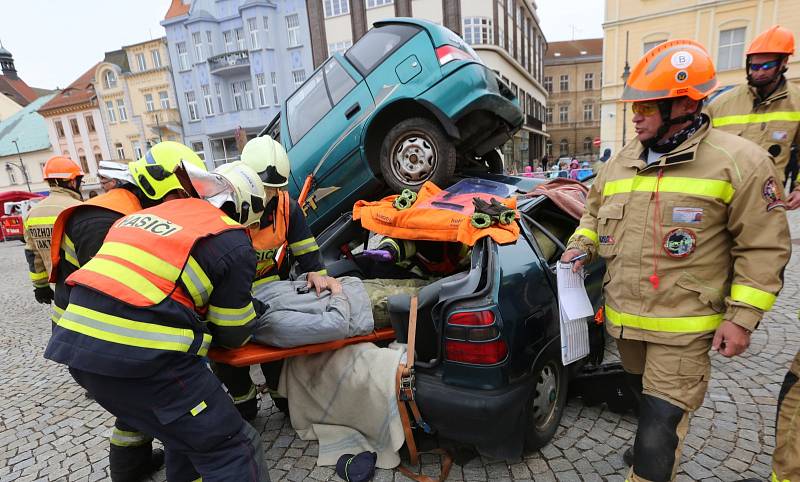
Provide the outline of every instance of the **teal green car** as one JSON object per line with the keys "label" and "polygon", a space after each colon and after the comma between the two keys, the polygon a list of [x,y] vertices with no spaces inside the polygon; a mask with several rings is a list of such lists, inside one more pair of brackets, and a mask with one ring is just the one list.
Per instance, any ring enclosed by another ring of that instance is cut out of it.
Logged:
{"label": "teal green car", "polygon": [[307,176],[313,173],[314,183],[308,200],[307,219],[313,231],[319,232],[359,199],[369,198],[383,191],[399,192],[406,187],[417,191],[425,181],[446,185],[457,169],[480,166],[492,172],[502,172],[502,160],[496,148],[506,142],[523,124],[523,115],[512,92],[458,35],[436,23],[410,18],[394,18],[379,22],[343,55],[336,53],[325,62],[283,103],[281,113],[260,133],[278,139],[287,150],[292,166],[291,194],[297,198]]}

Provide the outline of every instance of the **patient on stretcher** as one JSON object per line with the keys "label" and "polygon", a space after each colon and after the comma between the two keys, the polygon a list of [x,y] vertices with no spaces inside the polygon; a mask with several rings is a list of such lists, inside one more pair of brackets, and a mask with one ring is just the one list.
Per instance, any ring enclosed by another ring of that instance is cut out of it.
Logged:
{"label": "patient on stretcher", "polygon": [[298,289],[307,286],[304,277],[294,281],[275,281],[255,287],[254,297],[266,305],[266,310],[254,323],[253,342],[283,348],[288,348],[331,341],[368,334],[377,329],[390,326],[387,304],[389,296],[400,294],[413,295],[431,281],[416,279],[370,279],[362,280],[355,277],[345,276],[337,279],[330,278],[330,291],[323,291],[319,295],[313,290],[306,293],[298,293]]}

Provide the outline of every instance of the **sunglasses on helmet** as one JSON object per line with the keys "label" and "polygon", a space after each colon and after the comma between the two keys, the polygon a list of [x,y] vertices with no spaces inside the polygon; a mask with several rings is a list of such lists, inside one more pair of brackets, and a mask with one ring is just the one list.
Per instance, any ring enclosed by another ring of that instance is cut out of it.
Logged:
{"label": "sunglasses on helmet", "polygon": [[763,71],[772,69],[778,66],[780,62],[779,60],[768,61],[770,62],[758,63],[749,63],[749,69],[753,71]]}

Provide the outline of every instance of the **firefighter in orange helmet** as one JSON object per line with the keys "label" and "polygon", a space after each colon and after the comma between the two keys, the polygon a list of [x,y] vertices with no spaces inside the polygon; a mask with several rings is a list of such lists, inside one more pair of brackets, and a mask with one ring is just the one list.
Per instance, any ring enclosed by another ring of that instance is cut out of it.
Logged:
{"label": "firefighter in orange helmet", "polygon": [[50,304],[53,299],[53,291],[48,282],[49,275],[51,271],[50,249],[53,226],[58,215],[62,210],[81,203],[80,185],[84,174],[80,166],[67,157],[59,155],[51,158],[45,163],[43,170],[43,178],[48,182],[50,189],[49,196],[34,206],[30,211],[25,221],[24,237],[25,241],[25,254],[29,267],[29,275],[33,285],[36,301],[43,304]]}
{"label": "firefighter in orange helmet", "polygon": [[[750,334],[771,307],[782,286],[782,271],[789,258],[789,232],[775,166],[767,153],[751,142],[711,127],[709,118],[701,112],[702,102],[718,85],[710,54],[693,40],[671,40],[651,49],[633,68],[621,100],[631,102],[637,139],[625,146],[599,173],[587,198],[585,212],[562,257],[564,263],[582,253],[588,253],[590,262],[602,257],[607,265],[604,293],[607,332],[616,340],[624,368],[639,399],[639,421],[634,445],[624,457],[632,465],[628,481],[669,481],[675,478],[690,413],[702,404],[710,376],[710,349],[730,358],[740,354],[749,346]],[[586,260],[582,259],[572,264],[577,271]]]}
{"label": "firefighter in orange helmet", "polygon": [[[708,113],[712,120],[713,127],[741,136],[758,144],[770,153],[775,163],[781,185],[785,182],[792,144],[800,144],[800,88],[787,81],[785,77],[789,57],[794,54],[794,34],[788,29],[775,24],[756,37],[746,51],[746,83],[733,88],[713,100],[708,107]],[[790,208],[796,208],[800,203],[800,186],[787,199]]]}

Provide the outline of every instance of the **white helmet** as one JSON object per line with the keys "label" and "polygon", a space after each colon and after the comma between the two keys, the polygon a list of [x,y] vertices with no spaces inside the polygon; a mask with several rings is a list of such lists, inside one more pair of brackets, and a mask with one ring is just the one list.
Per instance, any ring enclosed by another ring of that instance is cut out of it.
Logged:
{"label": "white helmet", "polygon": [[261,136],[248,141],[241,153],[241,161],[256,171],[264,186],[277,188],[287,186],[290,173],[290,164],[286,151],[280,143],[268,136]]}
{"label": "white helmet", "polygon": [[128,168],[128,164],[120,162],[105,160],[100,160],[97,173],[98,177],[134,184],[134,180]]}
{"label": "white helmet", "polygon": [[231,195],[227,200],[233,203],[236,216],[232,216],[235,220],[246,227],[259,221],[265,209],[266,195],[264,188],[258,175],[252,168],[240,161],[236,161],[221,166],[214,171],[230,185]]}

